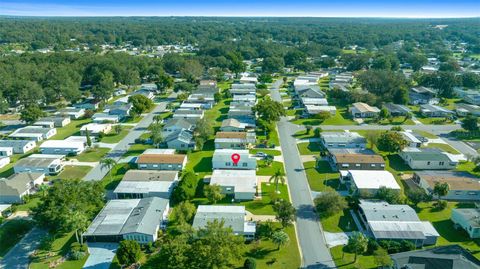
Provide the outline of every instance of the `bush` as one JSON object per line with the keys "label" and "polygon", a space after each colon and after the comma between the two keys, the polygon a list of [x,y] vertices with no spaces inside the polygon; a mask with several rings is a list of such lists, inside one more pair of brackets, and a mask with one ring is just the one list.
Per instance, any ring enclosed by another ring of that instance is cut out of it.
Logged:
{"label": "bush", "polygon": [[380,246],[377,241],[373,238],[369,238],[368,241],[367,250],[366,254],[368,255],[372,255],[374,251],[376,251]]}
{"label": "bush", "polygon": [[72,250],[74,251],[71,251],[68,257],[69,260],[80,260],[86,256],[86,253],[82,251]]}
{"label": "bush", "polygon": [[244,263],[244,269],[256,269],[256,263],[255,259],[251,258],[247,258]]}
{"label": "bush", "polygon": [[410,251],[416,249],[415,244],[410,241],[405,240],[397,241],[387,240],[383,240],[379,242],[379,245],[386,250],[390,254],[394,254],[394,253]]}
{"label": "bush", "polygon": [[440,210],[444,210],[448,206],[447,201],[443,200],[438,200],[435,204],[435,208]]}

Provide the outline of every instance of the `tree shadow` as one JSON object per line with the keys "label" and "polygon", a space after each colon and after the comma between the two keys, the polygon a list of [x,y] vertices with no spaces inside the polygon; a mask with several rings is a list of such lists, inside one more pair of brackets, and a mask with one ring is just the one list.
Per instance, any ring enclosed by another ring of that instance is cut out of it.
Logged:
{"label": "tree shadow", "polygon": [[257,259],[263,259],[268,255],[276,250],[275,248],[271,249],[271,248],[260,247],[255,249],[252,249],[246,253],[246,256],[249,257]]}
{"label": "tree shadow", "polygon": [[317,215],[314,211],[314,207],[311,205],[302,205],[297,208],[297,217],[302,219],[309,220],[315,220],[315,221],[319,220],[318,216]]}
{"label": "tree shadow", "polygon": [[211,172],[212,162],[213,157],[204,157],[193,167],[195,172]]}

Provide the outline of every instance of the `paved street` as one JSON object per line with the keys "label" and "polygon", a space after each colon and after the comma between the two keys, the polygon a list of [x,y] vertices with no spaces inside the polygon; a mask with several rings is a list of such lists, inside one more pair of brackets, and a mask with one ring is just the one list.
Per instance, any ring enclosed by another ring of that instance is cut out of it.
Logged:
{"label": "paved street", "polygon": [[4,257],[0,262],[0,269],[27,269],[29,266],[29,255],[39,246],[42,237],[44,237],[47,233],[46,231],[38,228],[33,228],[28,234],[24,236],[22,240],[13,247]]}
{"label": "paved street", "polygon": [[[285,117],[277,124],[283,154],[285,161],[285,166],[292,202],[297,210],[297,215],[296,224],[298,236],[298,240],[301,248],[303,268],[331,268],[335,267],[329,250],[326,244],[321,225],[313,209],[314,208],[309,186],[297,148],[295,139],[292,135],[300,129],[299,126],[289,123]],[[280,79],[274,83],[271,90],[272,99],[276,101],[282,101],[278,89],[282,82]]]}
{"label": "paved street", "polygon": [[[162,112],[166,109],[167,101],[157,104],[153,111],[144,117],[124,138],[110,151],[105,158],[112,158],[118,162],[132,144],[134,144],[136,139],[140,137],[144,133],[148,127],[153,121],[154,116]],[[100,164],[97,164],[83,179],[88,181],[97,180],[101,180],[108,173],[109,169],[102,169]]]}
{"label": "paved street", "polygon": [[427,125],[422,125],[325,125],[313,126],[316,127],[320,127],[324,130],[389,130],[393,127],[401,127],[405,130],[419,130],[428,132],[437,135],[446,134],[454,130],[460,129],[462,127],[456,124],[446,125]]}

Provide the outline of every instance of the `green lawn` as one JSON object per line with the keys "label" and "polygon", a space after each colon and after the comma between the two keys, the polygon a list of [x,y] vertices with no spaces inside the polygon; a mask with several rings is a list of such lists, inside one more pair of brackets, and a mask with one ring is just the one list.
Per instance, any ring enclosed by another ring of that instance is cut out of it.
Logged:
{"label": "green lawn", "polygon": [[430,143],[425,147],[430,148],[437,148],[443,151],[453,154],[459,154],[461,153],[449,145],[448,144],[438,143]]}
{"label": "green lawn", "polygon": [[350,117],[347,109],[345,108],[338,108],[337,106],[337,110],[335,116],[331,116],[331,117],[323,121],[313,118],[297,119],[292,121],[292,123],[300,125],[357,125],[357,123],[350,119]]}
{"label": "green lawn", "polygon": [[319,142],[304,142],[302,143],[298,143],[297,145],[300,155],[317,155],[319,154],[321,150],[321,146]]}
{"label": "green lawn", "polygon": [[437,136],[428,132],[420,130],[415,130],[414,133],[418,133],[420,135],[426,137],[424,138],[429,138],[434,139],[438,138]]}
{"label": "green lawn", "polygon": [[467,233],[461,230],[456,230],[453,223],[450,219],[452,208],[459,208],[474,207],[474,204],[450,202],[448,203],[448,207],[444,210],[439,211],[435,209],[432,202],[428,203],[420,203],[417,210],[418,215],[421,220],[430,221],[440,235],[437,241],[437,245],[459,244],[471,252],[476,258],[480,258],[480,240],[473,240],[468,237]]}
{"label": "green lawn", "polygon": [[314,132],[313,130],[309,132],[303,130],[301,131],[296,132],[293,136],[297,139],[304,139],[315,138]]}
{"label": "green lawn", "polygon": [[121,122],[124,123],[136,123],[140,122],[143,118],[142,116],[132,117],[131,116],[126,118]]}
{"label": "green lawn", "polygon": [[58,128],[57,129],[57,134],[55,135],[50,139],[54,140],[62,140],[70,136],[75,135],[79,135],[80,128],[84,125],[90,123],[92,119],[83,119],[79,120],[72,120],[71,123],[64,127]]}
{"label": "green lawn", "polygon": [[[58,260],[67,255],[71,248],[72,243],[76,242],[75,236],[73,232],[62,235],[56,235],[50,250],[39,250],[37,255],[33,258],[29,268],[32,269],[49,269],[51,263]],[[88,254],[85,257],[79,260],[67,260],[61,263],[54,268],[58,269],[78,269],[82,268],[88,258]]]}
{"label": "green lawn", "polygon": [[259,152],[262,152],[269,155],[274,156],[280,156],[281,154],[282,153],[278,150],[264,149],[251,149],[250,148],[249,153],[254,155],[255,154]]}
{"label": "green lawn", "polygon": [[322,226],[325,231],[334,233],[343,232],[347,232],[356,231],[358,230],[354,221],[350,213],[349,209],[346,209],[328,218],[321,218],[321,220]]}
{"label": "green lawn", "polygon": [[75,179],[81,179],[93,168],[89,166],[70,166],[66,165],[61,173],[55,176],[48,177],[48,180],[64,179],[68,180]]}
{"label": "green lawn", "polygon": [[[380,120],[377,122],[371,122],[375,124],[386,125],[415,125],[415,123],[410,119],[406,119],[405,121],[405,117],[401,116],[397,116],[399,117],[393,117],[390,119],[384,119]],[[366,122],[369,123],[369,121]]]}
{"label": "green lawn", "polygon": [[343,269],[356,269],[360,268],[365,269],[371,269],[378,268],[374,260],[373,255],[366,256],[362,255],[358,255],[356,263],[354,260],[354,254],[345,252],[344,250],[344,246],[337,246],[330,249],[331,254],[336,266]]}
{"label": "green lawn", "polygon": [[274,174],[277,170],[280,170],[284,172],[284,168],[283,163],[276,161],[273,162],[270,166],[266,166],[264,160],[258,160],[257,163],[258,170],[257,171],[257,176],[270,176]]}
{"label": "green lawn", "polygon": [[154,146],[149,144],[133,144],[123,156],[125,157],[130,156],[137,156],[144,152],[147,149],[154,148]]}
{"label": "green lawn", "polygon": [[81,162],[95,162],[100,161],[100,159],[106,155],[110,150],[109,148],[90,148],[85,151],[77,156],[73,157],[72,158],[76,159]]}
{"label": "green lawn", "polygon": [[[280,182],[278,188],[280,192],[279,194],[275,193],[275,186],[273,182],[271,183],[261,183],[261,199],[259,200],[236,202],[233,203],[235,205],[244,205],[249,212],[256,215],[275,215],[275,213],[272,206],[273,206],[272,199],[275,198],[289,200],[289,196],[287,186],[286,184],[282,185]],[[204,197],[200,197],[192,200],[193,203],[197,205],[202,205],[209,204],[208,200]],[[233,197],[226,197],[216,204],[232,204],[232,198]]]}
{"label": "green lawn", "polygon": [[322,191],[335,190],[339,187],[340,183],[339,179],[340,173],[332,171],[330,166],[327,161],[322,161],[318,162],[318,167],[315,167],[315,160],[310,162],[306,162],[303,164],[310,188],[313,191]]}
{"label": "green lawn", "polygon": [[2,258],[16,243],[20,241],[23,236],[30,231],[34,224],[30,221],[18,219],[14,219],[6,222],[0,227],[0,258]]}
{"label": "green lawn", "polygon": [[429,125],[431,124],[436,125],[440,125],[453,124],[453,122],[451,121],[445,120],[445,118],[440,118],[442,117],[436,118],[427,118],[422,116],[416,115],[417,121],[418,119],[421,123]]}
{"label": "green lawn", "polygon": [[[275,128],[275,131],[273,132],[268,133],[268,146],[272,145],[272,144],[276,146],[280,146],[280,144],[277,130]],[[257,129],[256,132],[256,139],[258,144],[263,143],[267,140],[267,136],[265,136],[265,134],[264,130],[260,129]]]}
{"label": "green lawn", "polygon": [[101,138],[101,142],[106,143],[117,143],[121,141],[130,131],[133,127],[131,126],[122,126],[122,130],[118,133],[115,133],[113,132],[104,136],[105,137]]}
{"label": "green lawn", "polygon": [[40,202],[39,192],[30,197],[25,203],[21,204],[15,205],[17,211],[30,211],[33,207],[37,206]]}
{"label": "green lawn", "polygon": [[202,179],[206,174],[211,174],[212,170],[212,159],[214,151],[198,151],[194,152],[190,152],[188,155],[188,162],[185,169],[193,171],[199,174]]}

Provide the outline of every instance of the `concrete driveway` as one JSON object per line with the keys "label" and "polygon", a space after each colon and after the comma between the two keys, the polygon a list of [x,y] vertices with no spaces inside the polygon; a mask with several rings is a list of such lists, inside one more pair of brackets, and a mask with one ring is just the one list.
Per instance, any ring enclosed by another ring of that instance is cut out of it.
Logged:
{"label": "concrete driveway", "polygon": [[88,243],[89,256],[82,269],[109,269],[110,266],[114,258],[118,245],[117,243]]}

